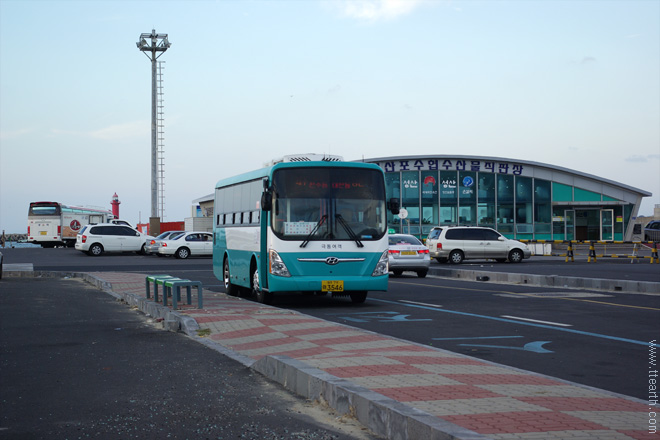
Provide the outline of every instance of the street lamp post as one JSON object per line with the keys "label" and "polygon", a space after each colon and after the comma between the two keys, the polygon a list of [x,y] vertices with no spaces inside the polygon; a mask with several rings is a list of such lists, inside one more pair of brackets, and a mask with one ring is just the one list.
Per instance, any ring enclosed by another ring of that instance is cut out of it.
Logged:
{"label": "street lamp post", "polygon": [[[151,203],[150,234],[157,235],[160,231],[160,219],[158,209],[158,181],[157,158],[157,64],[156,60],[171,46],[167,34],[156,33],[153,29],[151,33],[142,33],[139,40],[136,44],[139,49],[150,59],[152,66],[152,97],[151,132]],[[152,224],[156,224],[154,230],[152,230]]]}

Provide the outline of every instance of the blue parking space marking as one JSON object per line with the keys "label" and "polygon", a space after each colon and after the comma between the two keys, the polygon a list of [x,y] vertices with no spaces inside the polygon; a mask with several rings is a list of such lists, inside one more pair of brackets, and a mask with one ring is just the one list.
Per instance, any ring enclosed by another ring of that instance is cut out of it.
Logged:
{"label": "blue parking space marking", "polygon": [[[405,322],[428,321],[432,321],[432,319],[410,319],[408,314],[403,314],[396,312],[359,312],[351,315],[357,315],[355,316],[340,316],[338,317],[347,321],[364,323],[372,321],[379,322]],[[389,316],[381,316],[383,315],[391,315]]]}
{"label": "blue parking space marking", "polygon": [[503,322],[526,326],[549,329],[556,331],[565,332],[600,338],[639,345],[660,347],[660,344],[651,344],[647,341],[640,341],[624,338],[583,331],[567,328],[558,327],[536,323],[520,321],[496,317],[463,312],[424,306],[420,305],[403,303],[394,301],[372,298],[371,301],[374,301],[401,306],[430,310],[439,313],[446,313],[476,318],[493,320]]}
{"label": "blue parking space marking", "polygon": [[525,344],[523,347],[505,346],[491,345],[469,344],[458,344],[459,346],[474,347],[490,348],[507,349],[517,350],[528,351],[541,354],[553,353],[553,351],[543,348],[543,345],[552,342],[550,341],[536,341]]}
{"label": "blue parking space marking", "polygon": [[[554,352],[543,348],[543,345],[552,342],[550,341],[535,341],[526,344],[522,347],[496,345],[474,344],[457,344],[460,346],[473,347],[492,348],[509,349],[527,351],[538,353],[552,353]],[[501,339],[511,339],[522,338],[524,336],[516,335],[514,336],[495,336],[473,337],[438,338],[431,338],[436,341],[446,341],[469,340],[478,340]]]}

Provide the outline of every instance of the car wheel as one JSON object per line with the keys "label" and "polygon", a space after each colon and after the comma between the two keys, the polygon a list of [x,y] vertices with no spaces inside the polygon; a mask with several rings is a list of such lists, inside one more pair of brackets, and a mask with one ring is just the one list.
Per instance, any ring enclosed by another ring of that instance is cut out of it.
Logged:
{"label": "car wheel", "polygon": [[393,275],[397,277],[401,276],[403,271],[401,270],[393,270]]}
{"label": "car wheel", "polygon": [[423,270],[421,271],[417,271],[417,274],[419,278],[425,278],[427,275],[428,271],[427,270]]}
{"label": "car wheel", "polygon": [[356,291],[350,293],[350,296],[352,303],[356,304],[363,303],[366,301],[367,295],[367,291]]}
{"label": "car wheel", "polygon": [[146,248],[145,250],[146,246],[144,243],[141,247],[140,251],[137,252],[138,254],[143,255],[147,255]]}
{"label": "car wheel", "polygon": [[256,301],[263,304],[272,304],[273,295],[272,293],[264,291],[260,288],[259,277],[259,273],[256,267],[252,269],[251,281],[252,279],[251,286],[252,294]]}
{"label": "car wheel", "polygon": [[227,294],[231,296],[238,296],[239,292],[238,287],[232,284],[230,280],[231,279],[230,275],[230,271],[229,267],[228,258],[225,258],[223,269],[223,276],[225,289]]}
{"label": "car wheel", "polygon": [[190,251],[189,249],[185,247],[180,247],[182,248],[178,248],[175,254],[176,258],[183,259],[185,259],[189,257],[190,255]]}
{"label": "car wheel", "polygon": [[515,263],[519,263],[523,261],[524,256],[522,251],[518,249],[514,249],[510,251],[509,256],[508,258],[510,262]]}
{"label": "car wheel", "polygon": [[449,262],[452,264],[459,264],[463,261],[464,257],[463,253],[459,250],[455,250],[450,253],[449,258]]}
{"label": "car wheel", "polygon": [[102,254],[103,253],[103,249],[102,245],[101,245],[97,243],[91,245],[88,251],[88,254],[92,256],[98,256]]}

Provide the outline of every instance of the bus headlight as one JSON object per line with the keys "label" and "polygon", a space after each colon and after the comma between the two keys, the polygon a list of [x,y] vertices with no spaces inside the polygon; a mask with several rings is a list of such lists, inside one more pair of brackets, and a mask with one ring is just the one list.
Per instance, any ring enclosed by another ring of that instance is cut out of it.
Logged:
{"label": "bus headlight", "polygon": [[271,274],[278,276],[286,277],[290,277],[291,275],[288,269],[277,252],[271,249],[269,252],[269,270]]}
{"label": "bus headlight", "polygon": [[372,276],[380,276],[388,274],[389,270],[388,263],[388,250],[384,251],[379,260],[372,274]]}

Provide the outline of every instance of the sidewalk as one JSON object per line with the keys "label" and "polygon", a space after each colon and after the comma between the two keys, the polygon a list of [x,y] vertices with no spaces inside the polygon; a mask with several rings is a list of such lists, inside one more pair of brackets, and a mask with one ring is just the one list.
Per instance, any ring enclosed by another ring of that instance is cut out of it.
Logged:
{"label": "sidewalk", "polygon": [[373,432],[389,439],[647,439],[658,437],[649,433],[649,411],[657,411],[648,402],[512,368],[322,320],[293,311],[283,310],[214,292],[204,291],[204,310],[184,306],[175,311],[145,298],[145,274],[97,272],[77,275],[157,318],[163,318],[165,327],[171,330],[181,330],[205,345],[222,352],[306,398],[322,401],[344,413],[352,415]]}

